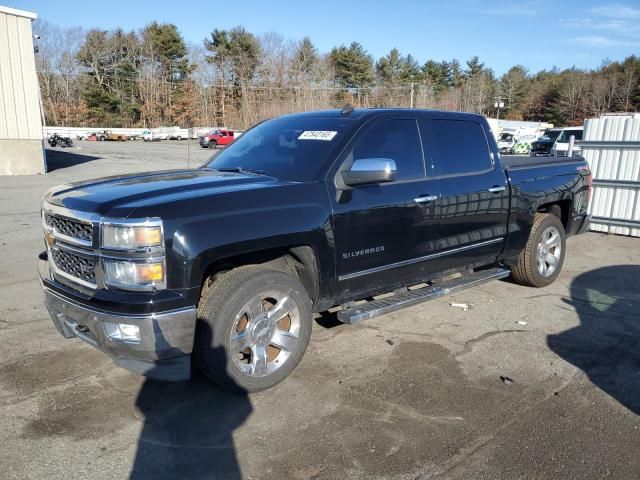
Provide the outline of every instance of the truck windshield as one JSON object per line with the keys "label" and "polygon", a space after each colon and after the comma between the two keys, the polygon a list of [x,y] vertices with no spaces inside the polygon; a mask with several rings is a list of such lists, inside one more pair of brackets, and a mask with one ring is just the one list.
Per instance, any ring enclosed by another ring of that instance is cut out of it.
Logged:
{"label": "truck windshield", "polygon": [[325,165],[336,146],[351,128],[353,122],[345,118],[307,118],[285,117],[270,120],[258,125],[245,133],[228,147],[218,152],[205,164],[205,168],[227,170],[240,170],[259,172],[284,181],[308,181],[314,179]]}
{"label": "truck windshield", "polygon": [[540,138],[540,140],[549,140],[553,141],[554,140],[559,136],[560,132],[561,131],[551,131],[547,130]]}
{"label": "truck windshield", "polygon": [[509,133],[505,133],[501,134],[499,141],[505,142],[509,142],[513,141],[514,135]]}

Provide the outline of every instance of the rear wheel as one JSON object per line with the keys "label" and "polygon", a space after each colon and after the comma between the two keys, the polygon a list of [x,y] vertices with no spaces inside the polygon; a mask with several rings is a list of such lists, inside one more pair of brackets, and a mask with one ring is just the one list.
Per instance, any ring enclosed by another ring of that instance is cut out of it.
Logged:
{"label": "rear wheel", "polygon": [[527,245],[521,253],[517,264],[512,270],[512,276],[517,283],[535,287],[543,287],[549,285],[558,277],[563,264],[566,248],[566,241],[564,228],[562,223],[558,217],[552,214],[540,213],[535,216],[534,222]]}
{"label": "rear wheel", "polygon": [[312,324],[311,302],[302,285],[297,278],[282,271],[260,266],[248,266],[232,270],[219,278],[204,292],[199,309],[195,348],[195,360],[206,375],[225,389],[251,392],[264,390],[272,387],[287,377],[295,368],[305,352],[310,336]]}

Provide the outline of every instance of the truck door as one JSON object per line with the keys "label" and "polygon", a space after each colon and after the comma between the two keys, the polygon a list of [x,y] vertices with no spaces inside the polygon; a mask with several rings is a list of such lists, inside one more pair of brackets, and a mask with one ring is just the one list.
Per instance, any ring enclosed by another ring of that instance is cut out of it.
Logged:
{"label": "truck door", "polygon": [[492,134],[485,129],[482,120],[466,116],[455,117],[435,114],[420,121],[421,131],[425,140],[425,151],[432,162],[427,177],[436,180],[441,197],[437,212],[439,228],[438,251],[438,270],[488,264],[494,261],[501,251],[506,234],[509,209],[509,189],[506,176],[500,162],[492,154],[487,135]]}
{"label": "truck door", "polygon": [[[373,290],[412,278],[421,276],[428,267],[419,259],[435,251],[437,240],[437,229],[434,209],[438,195],[435,182],[426,180],[424,159],[416,116],[408,115],[387,115],[373,120],[363,128],[349,144],[338,163],[338,171],[330,173],[329,180],[333,213],[333,225],[336,255],[337,285],[338,294],[341,298]],[[355,186],[345,190],[332,190],[334,179],[358,159],[392,159],[398,168],[395,180],[390,182]]]}

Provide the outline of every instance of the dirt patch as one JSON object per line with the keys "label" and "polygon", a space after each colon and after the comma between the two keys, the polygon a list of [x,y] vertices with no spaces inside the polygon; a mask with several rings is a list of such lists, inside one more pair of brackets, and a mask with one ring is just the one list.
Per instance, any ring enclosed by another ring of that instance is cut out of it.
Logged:
{"label": "dirt patch", "polygon": [[95,383],[72,385],[60,390],[53,391],[39,399],[38,417],[25,423],[21,436],[28,438],[38,438],[63,435],[72,437],[75,441],[90,438],[99,438],[120,430],[133,421],[139,420],[132,401],[137,390],[138,379],[127,375],[116,382],[96,379]]}
{"label": "dirt patch", "polygon": [[87,375],[87,372],[95,373],[108,367],[111,362],[103,353],[77,343],[77,346],[69,347],[62,349],[21,356],[0,367],[0,382],[3,386],[4,391],[8,390],[14,392],[12,396],[25,397],[48,388],[66,383]]}
{"label": "dirt patch", "polygon": [[139,388],[140,378],[120,370],[101,352],[80,345],[58,350],[22,356],[0,367],[0,382],[4,393],[0,398],[6,409],[26,401],[34,404],[37,414],[32,417],[26,408],[25,423],[22,430],[23,437],[32,438],[66,435],[76,439],[100,437],[108,433],[119,430],[136,417],[136,411],[133,400]]}

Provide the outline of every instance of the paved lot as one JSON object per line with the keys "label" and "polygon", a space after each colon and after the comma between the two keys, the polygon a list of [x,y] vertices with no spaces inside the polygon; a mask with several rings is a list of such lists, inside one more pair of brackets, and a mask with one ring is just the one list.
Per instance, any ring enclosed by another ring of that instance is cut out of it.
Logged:
{"label": "paved lot", "polygon": [[[640,239],[589,234],[570,239],[564,271],[554,286],[533,290],[502,280],[351,327],[337,324],[330,315],[318,319],[307,354],[291,378],[273,390],[248,396],[226,394],[199,377],[188,383],[167,384],[144,380],[114,366],[105,356],[77,340],[65,340],[56,333],[44,309],[34,261],[42,245],[39,227],[39,200],[46,189],[56,184],[102,175],[186,166],[187,143],[78,143],[78,148],[55,154],[53,173],[34,177],[0,177],[0,477],[61,479],[178,478],[357,478],[505,478],[640,478]],[[210,153],[191,143],[190,165],[200,164]],[[451,306],[451,302],[469,303],[468,312]]]}

